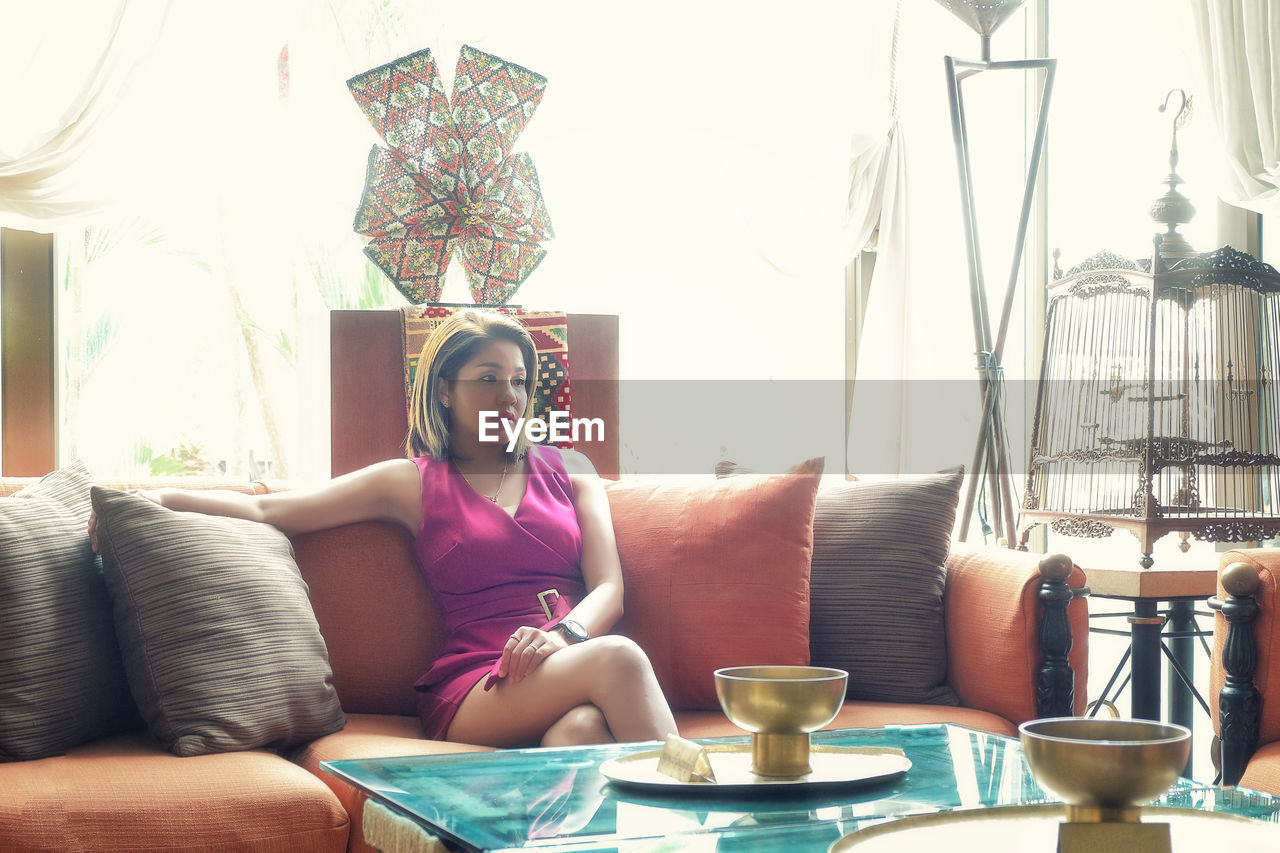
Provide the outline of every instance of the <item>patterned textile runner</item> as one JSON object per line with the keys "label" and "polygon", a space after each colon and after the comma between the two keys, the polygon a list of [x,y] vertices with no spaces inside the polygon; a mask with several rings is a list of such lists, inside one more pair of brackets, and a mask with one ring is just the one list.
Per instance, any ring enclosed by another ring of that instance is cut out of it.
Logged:
{"label": "patterned textile runner", "polygon": [[[572,415],[569,369],[567,318],[563,311],[542,311],[502,307],[491,309],[517,318],[532,335],[538,358],[538,380],[528,415],[549,421],[552,411],[564,412],[568,416]],[[412,305],[401,308],[405,348],[405,376],[406,404],[413,385],[420,353],[428,337],[444,319],[469,306]],[[573,447],[568,440],[560,442],[548,442],[564,448]]]}
{"label": "patterned textile runner", "polygon": [[365,800],[362,818],[364,841],[384,853],[449,853],[450,848],[415,821],[391,810],[374,800]]}

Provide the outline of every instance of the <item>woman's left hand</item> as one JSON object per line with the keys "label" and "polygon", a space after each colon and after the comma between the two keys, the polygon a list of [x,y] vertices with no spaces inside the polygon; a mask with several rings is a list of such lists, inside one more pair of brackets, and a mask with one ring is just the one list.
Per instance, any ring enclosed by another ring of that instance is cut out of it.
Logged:
{"label": "woman's left hand", "polygon": [[559,631],[547,632],[528,626],[524,626],[517,629],[511,636],[504,647],[498,670],[498,676],[508,678],[513,682],[518,682],[535,670],[545,658],[557,651],[567,647],[567,641]]}

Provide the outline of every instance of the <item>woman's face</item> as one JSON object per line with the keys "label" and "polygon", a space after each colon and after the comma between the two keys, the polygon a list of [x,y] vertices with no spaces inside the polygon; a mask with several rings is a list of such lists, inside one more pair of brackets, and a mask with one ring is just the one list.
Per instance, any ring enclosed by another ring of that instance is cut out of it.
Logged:
{"label": "woman's face", "polygon": [[[518,418],[524,416],[528,398],[527,373],[521,350],[514,342],[499,340],[485,343],[459,371],[455,381],[441,381],[442,386],[439,390],[450,411],[450,438],[471,441],[479,441],[481,413],[498,413],[485,416],[489,424],[488,435],[499,438],[502,447],[507,443],[507,429],[514,430]],[[505,430],[498,421],[508,422]]]}

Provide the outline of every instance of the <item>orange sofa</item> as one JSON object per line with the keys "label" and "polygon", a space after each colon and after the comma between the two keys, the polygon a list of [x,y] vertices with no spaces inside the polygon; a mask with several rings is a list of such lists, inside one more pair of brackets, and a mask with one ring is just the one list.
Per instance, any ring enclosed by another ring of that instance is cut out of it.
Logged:
{"label": "orange sofa", "polygon": [[[283,755],[262,749],[183,758],[166,753],[146,731],[134,731],[71,749],[65,755],[0,764],[0,846],[1,850],[222,851],[367,851],[361,831],[363,796],[319,767],[323,760],[469,751],[480,747],[422,739],[411,685],[428,666],[442,639],[437,609],[415,563],[410,537],[400,528],[382,523],[361,523],[294,537],[292,545],[330,656],[333,683],[347,718],[345,728]],[[948,556],[940,616],[945,631],[946,683],[959,705],[848,700],[832,728],[948,721],[1007,735],[1027,718],[1083,711],[1088,637],[1085,604],[1067,588],[1083,587],[1083,573],[1068,562],[1045,560],[1047,576],[1042,578],[1038,556],[992,548],[954,553]],[[680,534],[658,537],[636,526],[632,514],[665,498],[650,486],[634,487],[609,486],[625,571],[630,573],[636,548],[683,547]],[[671,577],[638,579],[634,598],[629,574],[626,626],[665,625],[670,617],[640,593],[666,585],[684,568],[677,562],[648,569]],[[739,733],[718,710],[702,706],[676,712],[682,735],[700,737]],[[771,640],[771,622],[753,620],[746,629],[766,643]],[[0,496],[9,495],[32,480],[0,480]],[[667,650],[649,649],[668,680]],[[806,564],[799,604],[809,607]],[[819,513],[811,535],[819,537],[828,521]],[[805,625],[802,635],[815,645],[823,639]],[[272,487],[258,483],[234,489],[261,492]],[[1042,634],[1052,646],[1048,661],[1041,648]],[[1042,613],[1052,611],[1051,623],[1042,633]],[[696,689],[704,689],[711,675],[704,672]],[[882,603],[891,612],[896,604],[891,594]],[[715,601],[693,602],[711,612]],[[678,694],[683,685],[663,684]],[[228,485],[196,482],[191,487]]]}

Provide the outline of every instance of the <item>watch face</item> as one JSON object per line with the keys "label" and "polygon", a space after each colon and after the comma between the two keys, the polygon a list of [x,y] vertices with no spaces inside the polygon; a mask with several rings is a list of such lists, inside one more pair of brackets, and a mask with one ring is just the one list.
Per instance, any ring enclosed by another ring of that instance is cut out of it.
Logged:
{"label": "watch face", "polygon": [[571,620],[563,620],[556,626],[570,641],[575,643],[582,642],[588,639],[588,635],[585,629],[578,622]]}

